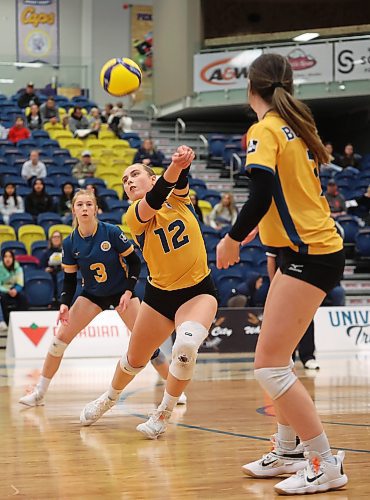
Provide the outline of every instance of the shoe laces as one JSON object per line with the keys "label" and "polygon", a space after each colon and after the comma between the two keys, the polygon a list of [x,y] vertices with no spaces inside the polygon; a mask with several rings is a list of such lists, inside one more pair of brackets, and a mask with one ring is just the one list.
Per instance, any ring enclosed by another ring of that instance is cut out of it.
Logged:
{"label": "shoe laces", "polygon": [[164,421],[169,419],[171,415],[171,412],[167,410],[161,410],[157,409],[149,413],[149,416],[152,420],[157,421]]}

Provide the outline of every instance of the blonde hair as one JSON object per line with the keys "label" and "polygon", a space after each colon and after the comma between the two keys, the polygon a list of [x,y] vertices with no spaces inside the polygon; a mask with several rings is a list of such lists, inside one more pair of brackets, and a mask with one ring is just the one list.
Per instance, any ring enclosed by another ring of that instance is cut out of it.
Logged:
{"label": "blonde hair", "polygon": [[[216,213],[219,214],[225,209],[227,209],[228,210],[230,215],[232,216],[235,211],[237,210],[236,207],[234,199],[234,195],[230,192],[223,192],[222,195],[221,200],[217,205],[216,209]],[[228,206],[224,206],[222,203],[222,199],[227,196],[228,196],[230,200],[230,204]]]}
{"label": "blonde hair", "polygon": [[[74,195],[72,199],[71,205],[72,207],[73,221],[72,226],[74,229],[78,228],[78,220],[74,213],[73,214],[75,202],[76,203],[79,196],[85,195],[90,197],[94,204],[96,209],[98,208],[97,201],[94,193],[85,189],[79,189]],[[99,220],[95,216],[96,221]]]}
{"label": "blonde hair", "polygon": [[329,154],[322,143],[317,131],[316,125],[310,109],[302,102],[293,97],[293,73],[292,68],[288,60],[284,57],[278,54],[263,54],[253,61],[249,69],[250,88],[252,92],[257,94],[277,112],[286,122],[296,135],[302,139],[318,163],[329,163]]}

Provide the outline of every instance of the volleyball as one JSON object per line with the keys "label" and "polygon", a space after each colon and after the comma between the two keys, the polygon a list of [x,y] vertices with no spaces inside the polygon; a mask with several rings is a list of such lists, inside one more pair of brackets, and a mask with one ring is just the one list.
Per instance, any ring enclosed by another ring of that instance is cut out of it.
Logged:
{"label": "volleyball", "polygon": [[114,58],[105,63],[100,72],[100,82],[105,91],[111,95],[117,97],[121,97],[129,94],[137,90],[141,86],[142,73],[140,67],[132,60],[128,58]]}

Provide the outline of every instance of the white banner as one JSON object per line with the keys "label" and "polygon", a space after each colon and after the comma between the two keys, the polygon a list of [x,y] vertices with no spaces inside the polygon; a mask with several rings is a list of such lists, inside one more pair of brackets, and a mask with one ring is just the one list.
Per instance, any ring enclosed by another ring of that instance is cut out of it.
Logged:
{"label": "white banner", "polygon": [[339,82],[341,81],[358,80],[368,80],[370,77],[370,40],[363,40],[359,41],[343,41],[335,43],[335,80]]}
{"label": "white banner", "polygon": [[20,62],[38,62],[49,63],[55,65],[59,64],[59,0],[16,0],[17,12],[17,60]]}
{"label": "white banner", "polygon": [[302,84],[324,82],[329,82],[333,80],[333,48],[332,44],[306,44],[301,46],[279,47],[264,49],[264,53],[276,53],[286,57],[289,61],[293,70],[294,84]]}
{"label": "white banner", "polygon": [[247,89],[247,68],[258,56],[262,54],[262,50],[253,50],[199,54],[194,55],[194,92],[214,91],[229,89]]}
{"label": "white banner", "polygon": [[319,308],[315,316],[315,340],[317,355],[324,352],[345,351],[359,351],[370,350],[370,307],[346,306],[348,307],[327,307]]}
{"label": "white banner", "polygon": [[[43,359],[46,355],[52,339],[58,328],[56,324],[58,311],[28,311],[26,312],[11,312],[8,334],[6,355],[13,358],[24,359]],[[68,347],[65,353],[65,358],[106,357],[119,357],[127,347],[130,333],[116,311],[104,311],[97,316],[87,327],[78,334]]]}

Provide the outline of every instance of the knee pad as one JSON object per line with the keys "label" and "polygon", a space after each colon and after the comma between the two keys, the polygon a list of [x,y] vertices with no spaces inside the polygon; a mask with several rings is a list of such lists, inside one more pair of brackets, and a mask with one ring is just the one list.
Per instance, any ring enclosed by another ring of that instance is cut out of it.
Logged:
{"label": "knee pad", "polygon": [[190,380],[193,374],[199,348],[208,335],[208,331],[204,326],[197,322],[187,321],[177,327],[176,332],[176,339],[172,351],[172,361],[169,368],[170,373],[179,380]]}
{"label": "knee pad", "polygon": [[160,349],[157,349],[154,353],[151,358],[151,362],[153,366],[158,366],[163,364],[168,360]]}
{"label": "knee pad", "polygon": [[261,386],[273,400],[275,400],[282,396],[296,381],[297,379],[296,375],[292,371],[291,365],[282,367],[262,368],[254,370],[255,378],[257,379]]}
{"label": "knee pad", "polygon": [[120,362],[120,367],[123,372],[127,374],[132,376],[136,376],[144,367],[144,366],[137,368],[131,366],[128,361],[127,352],[121,357]]}
{"label": "knee pad", "polygon": [[66,348],[69,345],[56,337],[53,339],[48,351],[52,356],[57,357],[62,357]]}

